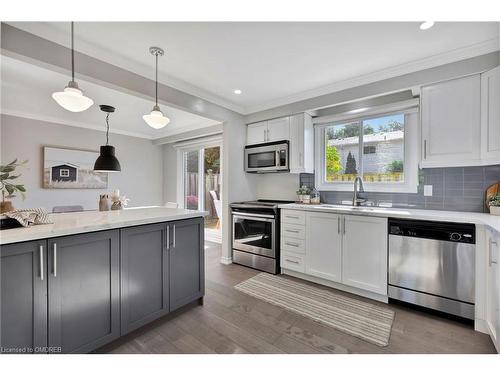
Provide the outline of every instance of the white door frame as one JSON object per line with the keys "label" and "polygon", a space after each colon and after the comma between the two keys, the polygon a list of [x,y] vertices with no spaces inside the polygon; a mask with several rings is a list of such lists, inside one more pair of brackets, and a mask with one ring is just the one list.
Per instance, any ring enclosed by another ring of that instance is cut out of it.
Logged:
{"label": "white door frame", "polygon": [[[223,160],[223,142],[222,135],[218,135],[192,140],[184,141],[174,145],[174,147],[177,151],[177,202],[180,208],[185,208],[185,199],[184,195],[185,191],[184,164],[184,152],[199,151],[199,162],[198,160],[199,178],[198,182],[199,184],[198,210],[204,211],[205,186],[204,181],[204,148],[220,147],[220,181],[222,182]],[[221,182],[221,187],[220,196],[222,200],[224,185]],[[220,219],[222,224],[222,216]]]}

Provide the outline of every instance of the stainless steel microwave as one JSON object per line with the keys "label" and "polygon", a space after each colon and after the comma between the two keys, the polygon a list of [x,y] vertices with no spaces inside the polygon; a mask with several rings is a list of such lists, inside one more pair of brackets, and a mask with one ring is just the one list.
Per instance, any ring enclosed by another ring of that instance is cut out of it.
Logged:
{"label": "stainless steel microwave", "polygon": [[289,171],[289,141],[278,141],[263,144],[249,145],[245,147],[245,171],[251,173],[259,173],[282,172]]}

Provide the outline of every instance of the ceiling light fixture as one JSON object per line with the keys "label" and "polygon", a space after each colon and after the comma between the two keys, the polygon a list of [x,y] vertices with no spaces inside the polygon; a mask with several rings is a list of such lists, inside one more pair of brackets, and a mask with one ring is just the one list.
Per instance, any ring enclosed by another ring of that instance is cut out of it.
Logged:
{"label": "ceiling light fixture", "polygon": [[242,90],[238,89],[236,89],[232,92],[234,92],[234,94],[238,95],[242,94]]}
{"label": "ceiling light fixture", "polygon": [[74,55],[74,22],[71,22],[71,63],[72,77],[68,84],[62,92],[56,92],[52,94],[53,99],[62,107],[67,110],[73,112],[81,112],[87,109],[94,104],[93,100],[83,95],[83,92],[79,88],[77,82],[75,82]]}
{"label": "ceiling light fixture", "polygon": [[160,129],[167,125],[171,120],[162,113],[158,104],[158,56],[164,56],[164,50],[158,47],[150,47],[149,52],[155,56],[156,64],[156,78],[155,95],[156,103],[149,115],[143,115],[144,121],[151,127],[155,129]]}
{"label": "ceiling light fixture", "polygon": [[426,30],[431,28],[432,27],[433,27],[435,22],[433,21],[425,21],[427,22],[423,22],[420,26],[421,31],[422,30]]}
{"label": "ceiling light fixture", "polygon": [[115,155],[115,147],[110,145],[109,144],[109,117],[111,113],[115,111],[114,107],[107,105],[100,105],[100,108],[102,111],[107,113],[106,118],[106,124],[107,128],[106,133],[106,145],[100,147],[100,155],[97,159],[94,166],[94,171],[99,172],[117,172],[121,171],[121,167],[119,162]]}

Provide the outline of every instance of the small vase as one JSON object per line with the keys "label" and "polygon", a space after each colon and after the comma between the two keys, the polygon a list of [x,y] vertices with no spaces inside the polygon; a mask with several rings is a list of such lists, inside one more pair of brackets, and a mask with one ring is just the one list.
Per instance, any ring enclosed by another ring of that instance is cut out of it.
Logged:
{"label": "small vase", "polygon": [[490,214],[498,216],[500,216],[500,206],[489,206]]}
{"label": "small vase", "polygon": [[14,208],[11,201],[4,201],[0,202],[0,213],[2,213],[9,212],[14,210]]}

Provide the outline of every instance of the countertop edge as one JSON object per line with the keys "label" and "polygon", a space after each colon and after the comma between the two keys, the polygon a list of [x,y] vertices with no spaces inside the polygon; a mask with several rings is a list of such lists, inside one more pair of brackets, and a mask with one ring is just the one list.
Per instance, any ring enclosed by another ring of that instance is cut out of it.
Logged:
{"label": "countertop edge", "polygon": [[365,211],[356,211],[348,206],[336,208],[334,207],[321,207],[310,205],[304,205],[295,203],[278,205],[279,209],[287,209],[303,211],[324,212],[329,212],[343,214],[389,218],[388,217],[435,221],[456,222],[467,223],[486,226],[496,232],[500,235],[500,217],[495,216],[485,213],[431,210],[406,209],[396,208],[386,208],[378,207],[379,211],[375,212]]}

